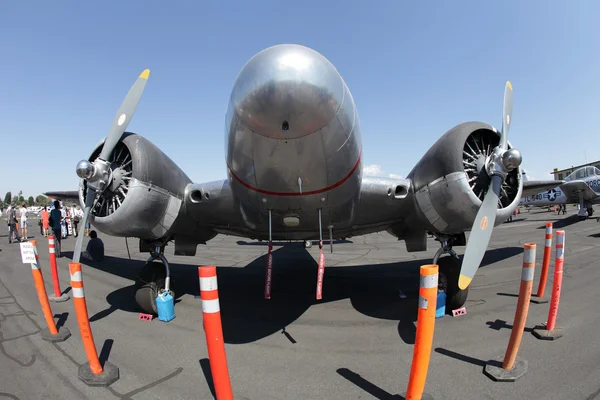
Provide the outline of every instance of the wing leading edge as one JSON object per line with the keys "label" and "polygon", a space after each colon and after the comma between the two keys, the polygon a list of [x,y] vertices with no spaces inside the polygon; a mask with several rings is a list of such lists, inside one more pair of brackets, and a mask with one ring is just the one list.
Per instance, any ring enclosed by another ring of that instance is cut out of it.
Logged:
{"label": "wing leading edge", "polygon": [[567,198],[567,202],[572,203],[578,203],[580,200],[580,198],[585,201],[592,201],[598,199],[600,195],[590,188],[586,182],[581,180],[576,181],[572,181],[561,184],[560,188],[563,192]]}

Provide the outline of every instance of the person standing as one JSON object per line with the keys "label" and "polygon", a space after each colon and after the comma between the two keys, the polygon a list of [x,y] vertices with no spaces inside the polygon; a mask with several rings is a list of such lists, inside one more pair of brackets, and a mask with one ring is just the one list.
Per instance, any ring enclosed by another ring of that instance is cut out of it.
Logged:
{"label": "person standing", "polygon": [[55,238],[55,249],[56,257],[61,258],[61,244],[62,234],[61,230],[62,224],[62,216],[60,208],[61,208],[59,201],[55,200],[54,204],[54,208],[50,213],[50,227],[52,231]]}
{"label": "person standing", "polygon": [[[74,236],[77,237],[78,235],[78,225],[80,221],[80,220],[83,216],[83,214],[79,206],[75,207],[77,208],[73,208],[73,216],[74,232]],[[81,216],[80,214],[81,212]]]}
{"label": "person standing", "polygon": [[[9,204],[6,210],[6,215],[8,230],[9,236],[11,231],[10,224],[10,212],[11,208],[12,208],[10,204]],[[10,240],[10,235],[9,237],[9,242]]]}
{"label": "person standing", "polygon": [[66,211],[63,207],[62,209],[62,205],[59,202],[59,210],[61,214],[61,232],[62,238],[66,238],[68,235],[66,223],[66,219],[67,215]]}
{"label": "person standing", "polygon": [[28,238],[27,225],[27,218],[28,212],[26,206],[27,205],[23,202],[20,210],[20,214],[21,234],[22,238],[26,240]]}
{"label": "person standing", "polygon": [[47,209],[47,207],[44,207],[41,213],[42,224],[43,232],[43,236],[47,238],[49,231],[49,213]]}
{"label": "person standing", "polygon": [[18,242],[23,241],[23,240],[19,235],[17,227],[17,210],[15,205],[13,205],[9,210],[7,215],[9,230],[9,243],[12,243],[13,234]]}

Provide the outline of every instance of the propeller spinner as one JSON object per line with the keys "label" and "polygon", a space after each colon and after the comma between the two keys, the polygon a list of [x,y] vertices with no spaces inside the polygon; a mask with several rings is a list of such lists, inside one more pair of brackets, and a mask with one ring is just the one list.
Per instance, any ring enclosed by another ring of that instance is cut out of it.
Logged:
{"label": "propeller spinner", "polygon": [[[145,69],[131,87],[116,114],[104,143],[102,150],[98,158],[94,161],[82,160],[77,164],[76,171],[77,175],[87,181],[87,190],[85,200],[85,208],[82,224],[86,225],[91,210],[94,206],[97,198],[107,187],[111,176],[110,164],[107,160],[120,140],[128,125],[138,105],[150,74],[150,69]],[[79,262],[80,258],[83,239],[83,235],[79,235],[76,244],[73,257],[73,262]]]}
{"label": "propeller spinner", "polygon": [[512,120],[512,84],[508,81],[505,87],[501,136],[499,144],[486,161],[486,171],[491,178],[490,184],[485,197],[474,221],[466,248],[462,263],[458,285],[461,290],[466,289],[471,282],[482,260],[489,243],[495,222],[498,200],[502,183],[509,172],[519,167],[522,161],[522,154],[516,149],[508,149],[507,141],[508,133]]}

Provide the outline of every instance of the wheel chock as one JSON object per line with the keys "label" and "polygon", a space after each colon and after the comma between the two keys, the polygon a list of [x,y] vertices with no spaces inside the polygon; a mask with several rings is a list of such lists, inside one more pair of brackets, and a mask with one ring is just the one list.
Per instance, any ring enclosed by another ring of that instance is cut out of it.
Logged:
{"label": "wheel chock", "polygon": [[154,316],[150,314],[140,313],[138,318],[141,320],[148,321],[152,321],[153,317]]}
{"label": "wheel chock", "polygon": [[453,317],[462,316],[460,315],[465,315],[467,312],[465,307],[463,307],[458,309],[452,310]]}

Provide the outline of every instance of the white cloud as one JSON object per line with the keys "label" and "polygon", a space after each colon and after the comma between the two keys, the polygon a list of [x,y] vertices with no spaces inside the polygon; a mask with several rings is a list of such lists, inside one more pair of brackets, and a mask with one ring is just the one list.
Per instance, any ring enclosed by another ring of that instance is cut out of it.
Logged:
{"label": "white cloud", "polygon": [[375,176],[382,177],[387,175],[389,178],[396,179],[401,179],[402,177],[401,175],[392,173],[388,174],[387,174],[382,170],[381,166],[376,164],[371,164],[373,165],[365,165],[363,168],[363,174],[366,176]]}
{"label": "white cloud", "polygon": [[382,171],[381,166],[379,165],[373,164],[375,165],[365,165],[363,168],[363,173],[364,175],[373,176],[381,176],[383,172]]}

